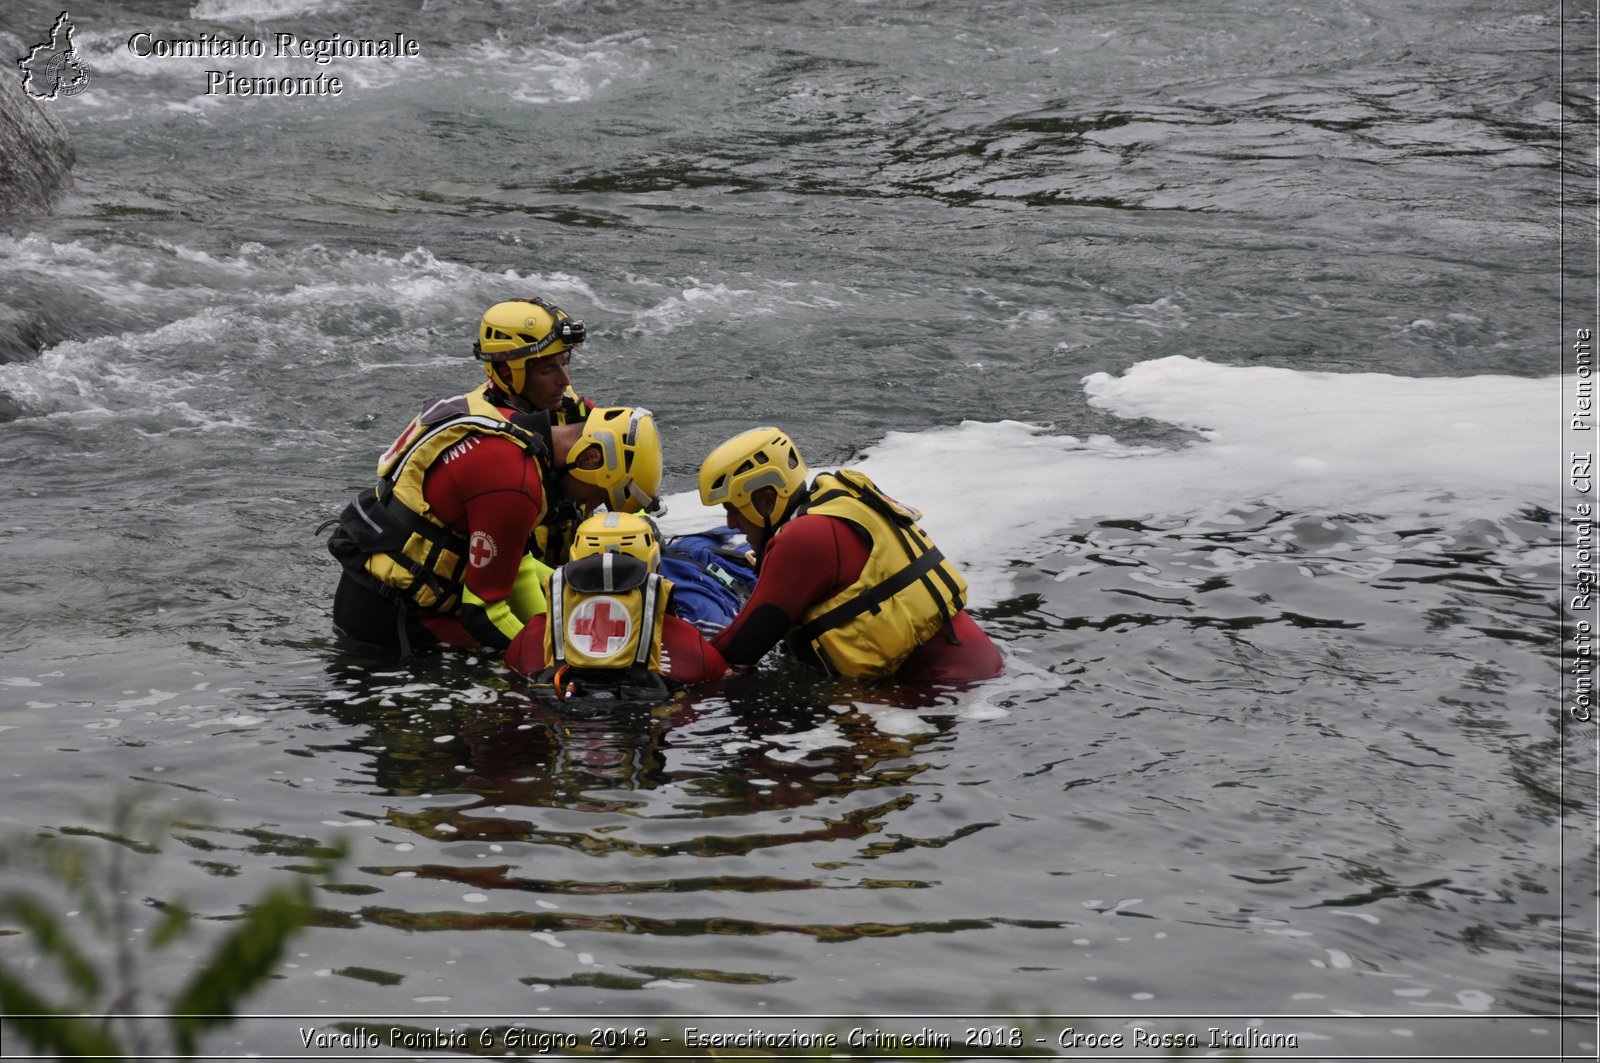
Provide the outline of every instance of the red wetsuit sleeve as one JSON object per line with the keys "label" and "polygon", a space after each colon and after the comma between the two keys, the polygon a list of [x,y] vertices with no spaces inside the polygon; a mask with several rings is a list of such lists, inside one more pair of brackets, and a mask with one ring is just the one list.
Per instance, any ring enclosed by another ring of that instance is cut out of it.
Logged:
{"label": "red wetsuit sleeve", "polygon": [[678,617],[670,615],[665,618],[663,629],[663,673],[668,679],[687,685],[713,681],[727,674],[727,664],[719,653],[693,624]]}
{"label": "red wetsuit sleeve", "polygon": [[437,516],[469,539],[469,556],[465,579],[466,587],[487,603],[499,601],[510,595],[530,535],[543,510],[544,494],[537,461],[508,439],[477,435],[468,437],[441,456],[427,475],[423,494]]}
{"label": "red wetsuit sleeve", "polygon": [[820,514],[802,515],[787,522],[768,544],[754,590],[736,618],[711,641],[729,665],[747,667],[755,664],[797,625],[807,609],[844,589],[858,578],[870,553],[864,538],[847,522]]}

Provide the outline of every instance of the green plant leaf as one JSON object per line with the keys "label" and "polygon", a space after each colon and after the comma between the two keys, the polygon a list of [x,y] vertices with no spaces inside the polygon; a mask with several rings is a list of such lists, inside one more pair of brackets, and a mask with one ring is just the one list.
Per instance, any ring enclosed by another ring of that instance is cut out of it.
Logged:
{"label": "green plant leaf", "polygon": [[93,965],[76,946],[71,937],[44,904],[28,894],[13,894],[0,901],[0,911],[8,912],[17,918],[28,931],[41,952],[59,961],[71,984],[77,989],[81,1003],[92,1001],[99,992],[101,984],[100,975]]}
{"label": "green plant leaf", "polygon": [[273,888],[248,911],[220,943],[208,962],[193,975],[174,1003],[172,1024],[179,1055],[195,1054],[198,1035],[207,1028],[231,1020],[238,1002],[271,974],[292,934],[310,923],[314,914],[308,886],[304,882]]}
{"label": "green plant leaf", "polygon": [[[9,1017],[4,1022],[21,1039],[40,1052],[77,1060],[112,1060],[128,1054],[97,1021],[71,1015],[62,1015],[9,970],[0,967],[0,1011]],[[27,1020],[16,1016],[30,1016]]]}
{"label": "green plant leaf", "polygon": [[181,903],[174,902],[161,906],[161,917],[153,929],[150,938],[151,949],[161,949],[176,940],[188,927],[192,917],[188,908]]}

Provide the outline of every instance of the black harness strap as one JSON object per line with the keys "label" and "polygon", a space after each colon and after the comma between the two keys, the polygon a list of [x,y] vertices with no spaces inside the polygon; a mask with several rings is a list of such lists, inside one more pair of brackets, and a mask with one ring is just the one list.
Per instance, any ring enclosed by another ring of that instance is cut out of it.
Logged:
{"label": "black harness strap", "polygon": [[[962,608],[960,592],[945,569],[937,564],[926,564],[925,559],[931,555],[938,555],[937,560],[943,560],[943,555],[915,525],[907,525],[898,520],[891,519],[889,523],[907,557],[913,559],[913,568],[920,566],[918,578],[943,619],[943,626],[949,629],[953,621],[954,612]],[[936,576],[945,587],[946,594],[941,594],[932,581]],[[947,599],[952,603],[953,609],[946,606]]]}
{"label": "black harness strap", "polygon": [[[963,606],[960,588],[942,564],[944,557],[908,516],[894,507],[868,485],[840,476],[839,481],[849,487],[836,487],[811,496],[804,502],[807,509],[840,497],[863,503],[885,518],[910,564],[889,579],[865,592],[857,598],[832,609],[798,628],[793,635],[795,642],[809,646],[824,632],[847,623],[868,610],[875,611],[885,600],[920,580],[943,620],[943,627],[953,636],[953,617]],[[933,583],[936,577],[945,592]]]}
{"label": "black harness strap", "polygon": [[[808,643],[813,641],[824,632],[847,623],[869,610],[875,611],[882,603],[920,579],[924,579],[929,570],[944,560],[942,553],[935,547],[917,558],[890,578],[872,587],[856,597],[833,608],[797,628],[795,637]],[[941,612],[944,607],[940,599]]]}
{"label": "black harness strap", "polygon": [[[436,570],[440,555],[447,550],[456,554],[457,560],[448,578],[453,583],[459,582],[468,562],[467,551],[471,548],[468,540],[447,526],[435,523],[415,513],[393,498],[392,488],[383,505],[388,514],[405,533],[418,535],[430,544],[428,551],[421,561],[410,559],[399,549],[381,552],[411,575],[414,587],[419,583],[432,591],[435,597],[434,609],[447,612],[453,604],[454,595],[448,593]],[[415,600],[415,594],[414,590],[405,592],[405,597]]]}
{"label": "black harness strap", "polygon": [[797,514],[814,505],[819,505],[837,498],[847,498],[860,501],[866,501],[862,497],[846,490],[836,489],[818,494],[812,494],[805,500],[804,507],[797,510]]}

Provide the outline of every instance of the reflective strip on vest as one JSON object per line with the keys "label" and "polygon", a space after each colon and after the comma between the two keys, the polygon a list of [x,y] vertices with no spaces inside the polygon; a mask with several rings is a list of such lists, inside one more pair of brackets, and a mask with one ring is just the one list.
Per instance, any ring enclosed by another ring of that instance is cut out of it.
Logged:
{"label": "reflective strip on vest", "polygon": [[[547,595],[550,608],[545,633],[545,660],[552,668],[566,665],[585,670],[625,670],[639,665],[659,672],[667,593],[671,585],[654,573],[633,589],[601,593],[583,593],[571,587],[562,568],[551,573]],[[579,633],[569,630],[575,625],[587,625],[588,630]],[[608,626],[625,623],[625,633]],[[621,644],[612,649],[610,642],[621,637]],[[580,639],[590,640],[585,647]]]}

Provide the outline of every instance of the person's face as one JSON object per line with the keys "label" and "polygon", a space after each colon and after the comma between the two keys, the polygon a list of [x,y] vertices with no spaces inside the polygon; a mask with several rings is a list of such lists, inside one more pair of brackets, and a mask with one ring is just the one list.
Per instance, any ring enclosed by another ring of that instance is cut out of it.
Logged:
{"label": "person's face", "polygon": [[[576,504],[586,515],[592,513],[603,505],[609,505],[609,494],[604,488],[572,476],[560,477],[560,491],[562,495]],[[604,458],[599,446],[591,444],[578,457],[575,463],[577,467],[590,470],[598,468],[603,464]]]}
{"label": "person's face", "polygon": [[[744,535],[751,549],[759,551],[767,539],[769,534],[764,523],[759,523],[744,512],[730,504],[724,504],[723,509],[728,524]],[[770,491],[759,492],[751,501],[759,514],[770,514],[775,499],[768,497]]]}
{"label": "person's face", "polygon": [[753,523],[739,510],[729,504],[723,506],[727,524],[744,535],[752,549],[760,549],[761,528]]}
{"label": "person's face", "polygon": [[577,504],[585,515],[591,514],[604,505],[609,505],[608,493],[601,487],[568,477],[563,480],[563,490],[567,497]]}
{"label": "person's face", "polygon": [[537,410],[553,410],[559,407],[566,390],[571,383],[568,371],[570,351],[563,351],[557,354],[530,359],[525,367],[523,387],[518,394]]}

